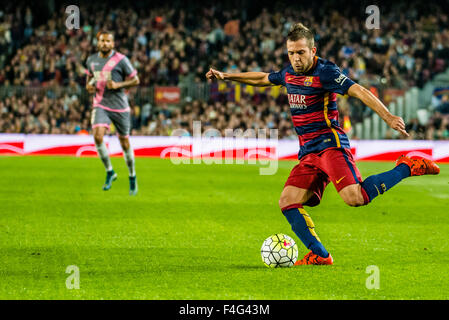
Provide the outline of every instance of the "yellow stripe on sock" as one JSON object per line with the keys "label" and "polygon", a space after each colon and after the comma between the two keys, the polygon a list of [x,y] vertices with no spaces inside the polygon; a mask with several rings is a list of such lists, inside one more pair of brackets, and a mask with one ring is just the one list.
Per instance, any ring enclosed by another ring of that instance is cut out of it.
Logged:
{"label": "yellow stripe on sock", "polygon": [[321,242],[320,238],[319,238],[314,229],[315,227],[313,222],[309,214],[302,208],[298,208],[298,209],[300,213],[304,218],[311,234],[320,242]]}

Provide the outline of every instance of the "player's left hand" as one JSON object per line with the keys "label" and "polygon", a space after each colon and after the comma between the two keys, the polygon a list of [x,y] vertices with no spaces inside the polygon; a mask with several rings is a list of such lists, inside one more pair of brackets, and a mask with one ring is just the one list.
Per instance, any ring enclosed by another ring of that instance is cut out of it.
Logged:
{"label": "player's left hand", "polygon": [[206,78],[209,80],[217,79],[220,80],[225,80],[224,73],[214,69],[210,68],[208,72],[206,74]]}
{"label": "player's left hand", "polygon": [[107,89],[114,90],[116,90],[120,88],[119,84],[116,82],[112,80],[108,80],[106,84]]}
{"label": "player's left hand", "polygon": [[392,114],[388,120],[387,119],[387,124],[393,129],[408,137],[409,137],[409,135],[406,131],[405,128],[405,124],[402,118],[398,116],[393,115]]}

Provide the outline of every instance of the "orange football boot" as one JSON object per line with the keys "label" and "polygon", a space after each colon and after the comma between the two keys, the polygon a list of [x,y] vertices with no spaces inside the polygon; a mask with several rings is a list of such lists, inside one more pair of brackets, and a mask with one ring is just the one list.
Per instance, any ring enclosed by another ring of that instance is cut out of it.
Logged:
{"label": "orange football boot", "polygon": [[333,259],[330,253],[328,257],[324,258],[310,251],[308,254],[306,254],[302,260],[299,260],[294,264],[295,266],[300,265],[332,265],[333,263]]}
{"label": "orange football boot", "polygon": [[433,161],[426,159],[422,158],[418,159],[412,159],[403,155],[401,155],[396,161],[396,166],[397,166],[401,164],[405,164],[409,167],[411,172],[411,176],[415,176],[431,174],[434,175],[439,174],[440,170],[440,168]]}

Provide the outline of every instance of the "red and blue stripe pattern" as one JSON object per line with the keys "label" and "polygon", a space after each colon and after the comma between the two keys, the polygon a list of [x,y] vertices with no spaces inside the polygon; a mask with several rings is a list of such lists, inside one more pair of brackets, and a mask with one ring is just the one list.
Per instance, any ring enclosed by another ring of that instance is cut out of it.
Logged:
{"label": "red and blue stripe pattern", "polygon": [[349,141],[338,121],[339,115],[337,107],[337,94],[326,89],[321,80],[322,70],[319,59],[315,57],[314,65],[307,75],[296,75],[292,68],[286,70],[284,79],[288,94],[293,124],[298,135],[300,147],[299,158],[309,153],[318,152],[331,147],[350,148]]}

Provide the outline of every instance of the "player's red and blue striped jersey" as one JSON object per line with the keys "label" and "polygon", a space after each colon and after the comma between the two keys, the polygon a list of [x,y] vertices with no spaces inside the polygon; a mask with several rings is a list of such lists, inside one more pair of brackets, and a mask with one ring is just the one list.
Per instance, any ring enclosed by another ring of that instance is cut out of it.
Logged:
{"label": "player's red and blue striped jersey", "polygon": [[300,159],[307,154],[312,153],[316,153],[331,147],[346,148],[350,148],[349,140],[338,122],[337,98],[337,94],[346,94],[348,90],[355,82],[343,74],[335,64],[327,60],[315,56],[313,66],[307,73],[301,74],[297,74],[290,65],[278,72],[269,73],[269,81],[274,84],[279,85],[284,85],[287,89],[288,97],[292,119],[299,141],[300,148],[298,158]]}

